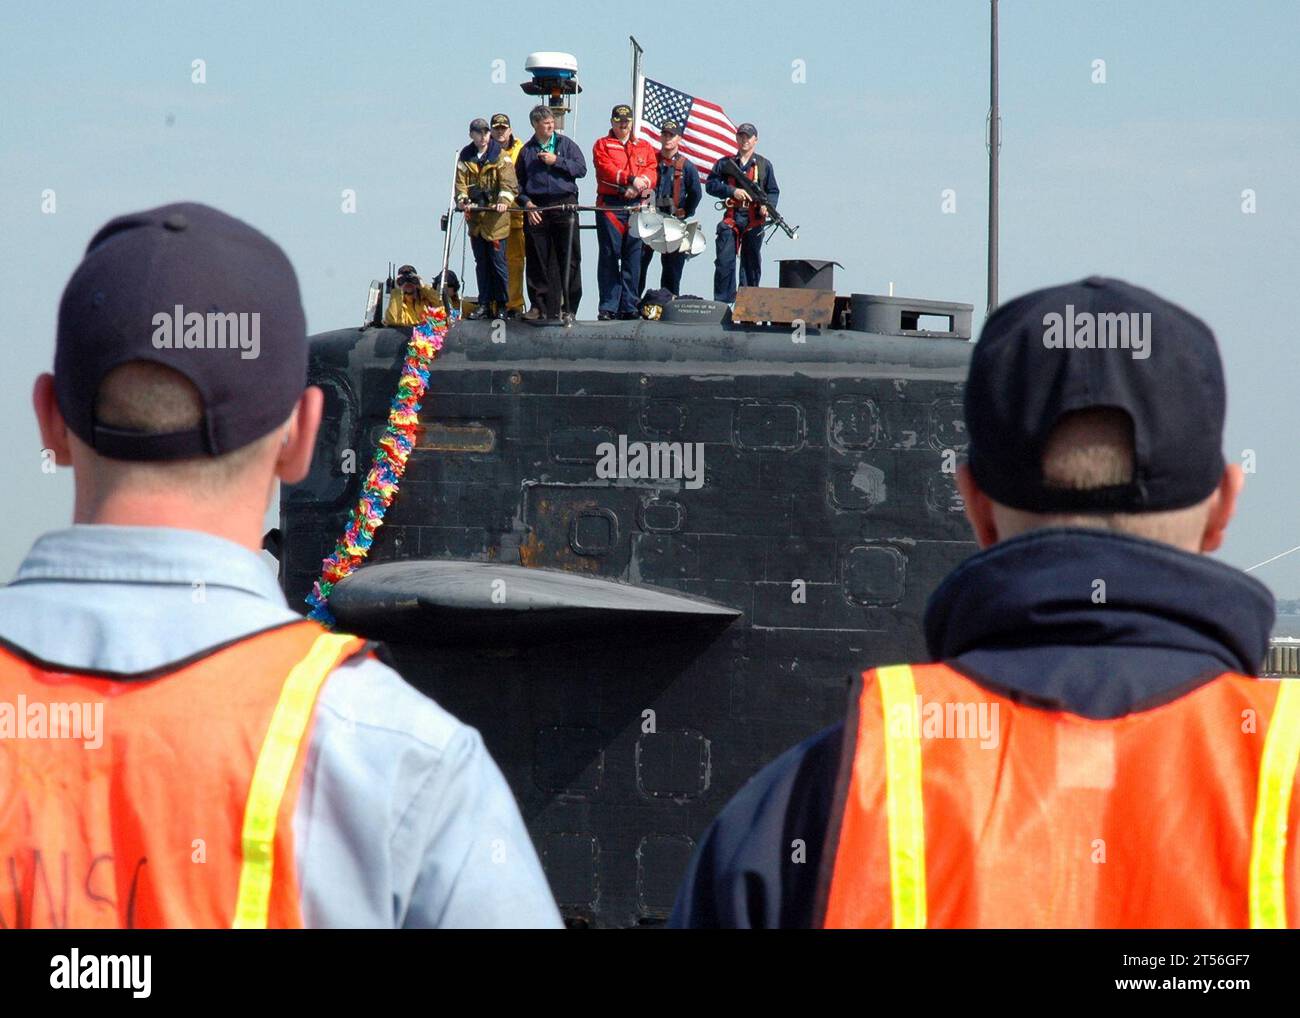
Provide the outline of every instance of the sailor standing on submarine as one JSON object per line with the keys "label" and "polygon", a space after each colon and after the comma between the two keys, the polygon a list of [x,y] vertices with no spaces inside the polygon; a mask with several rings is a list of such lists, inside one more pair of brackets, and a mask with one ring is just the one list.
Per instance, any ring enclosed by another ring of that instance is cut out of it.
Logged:
{"label": "sailor standing on submarine", "polygon": [[471,142],[460,151],[455,177],[456,203],[464,211],[475,206],[478,210],[465,212],[475,262],[478,287],[477,306],[467,317],[471,319],[506,316],[508,300],[508,274],[506,246],[511,230],[510,213],[519,190],[513,162],[490,132],[489,124],[484,118],[474,118],[469,127]]}
{"label": "sailor standing on submarine", "polygon": [[[714,288],[714,300],[733,304],[736,296],[736,263],[739,256],[739,286],[758,287],[761,279],[761,251],[767,219],[766,209],[751,202],[735,177],[723,171],[724,160],[717,160],[707,178],[706,189],[709,194],[725,202],[725,213],[717,229]],[[745,176],[767,195],[774,208],[779,201],[779,187],[770,161],[755,151],[758,133],[753,123],[741,123],[736,130],[737,152],[733,158]]]}
{"label": "sailor standing on submarine", "polygon": [[597,230],[599,245],[598,276],[600,295],[598,321],[637,318],[637,305],[640,293],[642,242],[629,228],[629,208],[642,205],[650,199],[657,182],[656,154],[648,143],[635,137],[632,130],[632,107],[618,103],[611,111],[611,130],[593,145],[593,161],[597,176]]}
{"label": "sailor standing on submarine", "polygon": [[[661,145],[657,160],[657,182],[654,194],[655,207],[662,213],[683,220],[690,219],[695,214],[703,195],[699,172],[694,163],[679,151],[681,127],[674,121],[669,120],[660,125]],[[688,255],[685,251],[661,253],[660,287],[675,296],[680,296],[683,271]],[[649,245],[642,244],[638,294],[644,294],[653,252]]]}

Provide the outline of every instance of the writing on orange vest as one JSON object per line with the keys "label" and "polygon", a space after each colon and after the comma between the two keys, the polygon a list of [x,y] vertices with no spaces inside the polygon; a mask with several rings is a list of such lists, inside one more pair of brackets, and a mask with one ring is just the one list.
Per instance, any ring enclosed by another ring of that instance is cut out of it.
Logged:
{"label": "writing on orange vest", "polygon": [[833,817],[821,916],[826,927],[1280,927],[1300,925],[1300,836],[1300,796],[1293,794],[1300,751],[1300,682],[1223,674],[1170,703],[1114,719],[1096,720],[1025,705],[995,694],[943,664],[882,668],[864,673],[846,736],[853,770]]}
{"label": "writing on orange vest", "polygon": [[333,667],[366,647],[360,638],[328,634],[315,622],[302,621],[256,634],[164,673],[116,678],[59,670],[0,648],[0,868],[12,886],[0,893],[0,928],[301,927],[302,923],[291,827],[318,691]]}

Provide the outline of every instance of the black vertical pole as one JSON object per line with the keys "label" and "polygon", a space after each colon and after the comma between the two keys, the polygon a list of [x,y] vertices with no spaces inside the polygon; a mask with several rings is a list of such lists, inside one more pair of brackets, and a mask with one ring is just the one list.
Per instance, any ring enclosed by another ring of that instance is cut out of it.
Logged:
{"label": "black vertical pole", "polygon": [[568,304],[570,288],[571,259],[573,247],[574,225],[578,213],[575,209],[568,212],[568,226],[563,279],[563,288],[561,298],[563,311],[568,313],[570,320],[565,321],[566,326],[570,324],[573,313]]}
{"label": "black vertical pole", "polygon": [[452,233],[456,203],[456,175],[459,165],[459,151],[454,158],[450,199],[444,219],[446,224],[440,276],[440,296],[449,321],[452,314],[452,309],[447,286],[449,263],[452,241]]}
{"label": "black vertical pole", "polygon": [[991,314],[998,304],[998,244],[999,206],[998,201],[999,181],[1000,122],[998,88],[998,0],[991,0],[991,27],[990,102],[988,147],[989,151],[989,212],[988,237],[987,313]]}

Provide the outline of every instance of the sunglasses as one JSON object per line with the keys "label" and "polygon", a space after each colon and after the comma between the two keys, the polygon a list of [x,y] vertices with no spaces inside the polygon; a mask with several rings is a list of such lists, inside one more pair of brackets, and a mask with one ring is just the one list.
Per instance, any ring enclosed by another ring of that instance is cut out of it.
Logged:
{"label": "sunglasses", "polygon": [[484,134],[488,133],[488,129],[478,128],[471,128],[471,134]]}

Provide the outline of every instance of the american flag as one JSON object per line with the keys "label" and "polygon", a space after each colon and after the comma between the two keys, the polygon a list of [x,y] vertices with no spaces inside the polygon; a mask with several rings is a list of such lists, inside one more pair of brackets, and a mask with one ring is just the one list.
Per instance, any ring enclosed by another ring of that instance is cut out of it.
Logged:
{"label": "american flag", "polygon": [[649,142],[657,148],[660,143],[659,127],[664,121],[673,120],[681,127],[680,152],[692,161],[705,177],[717,160],[736,153],[735,126],[720,106],[643,77],[641,113],[637,125],[637,137]]}

